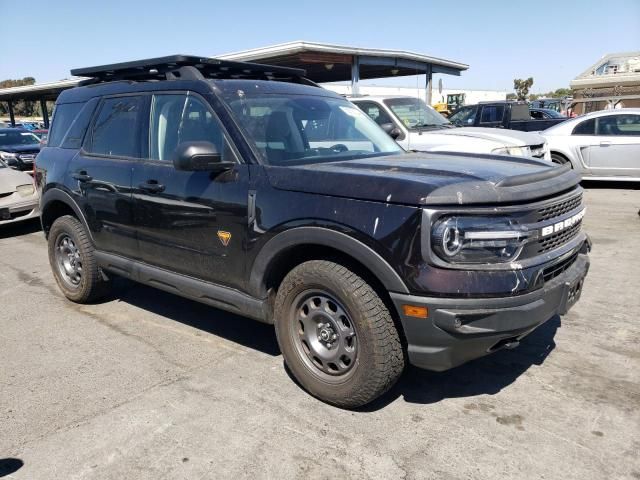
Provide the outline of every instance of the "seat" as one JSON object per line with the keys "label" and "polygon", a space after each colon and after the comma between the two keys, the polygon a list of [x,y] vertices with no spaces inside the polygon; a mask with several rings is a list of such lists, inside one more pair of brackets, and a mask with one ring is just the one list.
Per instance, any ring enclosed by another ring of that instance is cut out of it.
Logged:
{"label": "seat", "polygon": [[300,132],[291,116],[288,112],[280,111],[270,113],[265,130],[265,140],[267,145],[265,150],[268,161],[272,164],[279,164],[288,159],[301,157],[304,153],[304,143]]}

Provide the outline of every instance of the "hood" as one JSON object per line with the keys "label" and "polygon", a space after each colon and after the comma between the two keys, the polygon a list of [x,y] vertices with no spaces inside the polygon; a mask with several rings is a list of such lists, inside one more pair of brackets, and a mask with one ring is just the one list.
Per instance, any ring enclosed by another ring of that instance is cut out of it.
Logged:
{"label": "hood", "polygon": [[500,143],[504,146],[526,146],[543,144],[545,140],[542,136],[534,133],[503,129],[476,127],[461,127],[436,132],[443,135],[453,135],[484,139]]}
{"label": "hood", "polygon": [[40,147],[39,144],[32,144],[30,145],[8,145],[0,146],[0,151],[12,153],[36,153],[40,151]]}
{"label": "hood", "polygon": [[568,168],[531,159],[493,155],[449,153],[408,153],[397,155],[355,160],[328,162],[286,167],[270,166],[265,167],[270,183],[274,188],[315,194],[410,205],[446,205],[459,204],[470,205],[520,202],[549,196],[573,187],[579,182],[579,177]]}
{"label": "hood", "polygon": [[4,168],[0,168],[0,194],[14,192],[19,185],[33,184],[33,178],[29,174],[6,167]]}

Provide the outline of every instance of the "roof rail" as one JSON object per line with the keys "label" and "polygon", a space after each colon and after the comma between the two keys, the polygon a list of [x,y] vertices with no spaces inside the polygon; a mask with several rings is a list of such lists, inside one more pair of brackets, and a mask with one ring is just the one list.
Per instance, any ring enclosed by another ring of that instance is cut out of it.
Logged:
{"label": "roof rail", "polygon": [[140,81],[212,79],[260,79],[292,81],[301,83],[314,84],[304,77],[306,70],[244,62],[221,60],[211,58],[183,55],[173,55],[169,56],[91,67],[72,69],[71,75],[90,78],[82,82],[83,85],[104,82],[124,80]]}

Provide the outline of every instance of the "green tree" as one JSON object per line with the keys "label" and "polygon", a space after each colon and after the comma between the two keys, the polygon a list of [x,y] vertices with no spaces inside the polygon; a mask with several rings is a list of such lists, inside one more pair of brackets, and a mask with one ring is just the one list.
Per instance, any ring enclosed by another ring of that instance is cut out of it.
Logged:
{"label": "green tree", "polygon": [[[36,105],[36,102],[28,101],[18,101],[13,104],[15,116],[25,116],[29,117],[33,116],[40,111],[39,105]],[[8,88],[31,85],[35,84],[36,80],[32,77],[25,77],[21,79],[8,79],[0,81],[0,88]],[[8,106],[6,102],[0,102],[0,115],[8,115]]]}
{"label": "green tree", "polygon": [[516,94],[514,93],[509,93],[506,95],[506,99],[509,100],[516,100],[517,98]]}
{"label": "green tree", "polygon": [[534,82],[533,78],[529,76],[529,78],[525,80],[521,79],[514,79],[514,88],[518,100],[522,101],[526,100],[529,93],[529,90],[532,86]]}

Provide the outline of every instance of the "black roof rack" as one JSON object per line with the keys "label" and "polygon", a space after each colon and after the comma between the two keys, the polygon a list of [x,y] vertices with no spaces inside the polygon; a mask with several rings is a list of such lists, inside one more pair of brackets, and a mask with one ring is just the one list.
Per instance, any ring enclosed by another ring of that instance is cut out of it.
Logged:
{"label": "black roof rack", "polygon": [[75,76],[90,77],[89,79],[80,83],[84,85],[103,82],[123,80],[142,81],[187,79],[191,80],[216,79],[262,79],[292,81],[301,83],[314,84],[305,78],[306,70],[244,62],[229,61],[211,58],[183,55],[168,56],[100,66],[72,69],[71,74]]}

